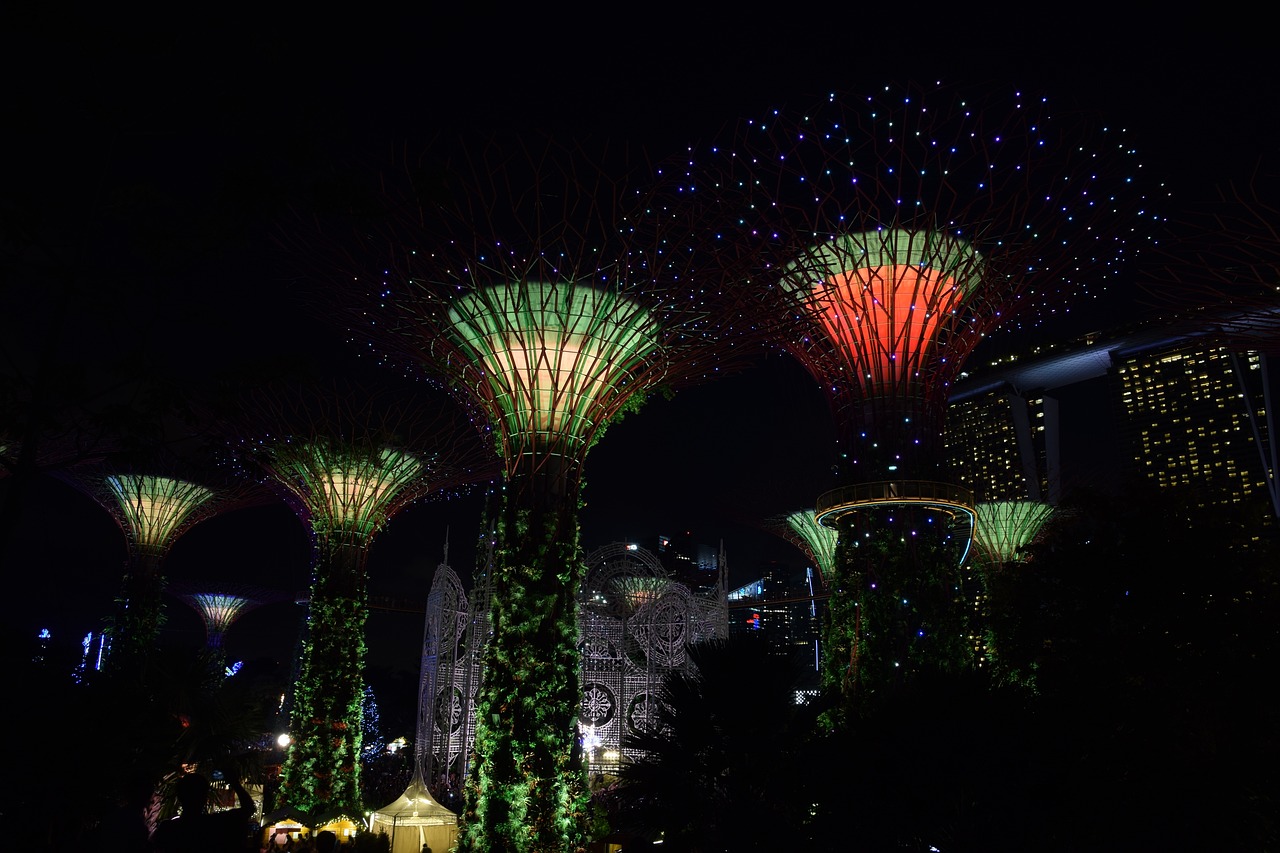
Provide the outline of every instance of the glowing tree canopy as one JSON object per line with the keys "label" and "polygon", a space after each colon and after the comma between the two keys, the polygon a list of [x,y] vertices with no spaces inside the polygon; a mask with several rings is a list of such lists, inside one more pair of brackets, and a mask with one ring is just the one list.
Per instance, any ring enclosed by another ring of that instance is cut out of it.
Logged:
{"label": "glowing tree canopy", "polygon": [[430,490],[434,483],[426,461],[408,450],[389,447],[346,447],[327,436],[310,440],[280,445],[272,451],[270,465],[280,484],[289,490],[303,508],[316,535],[326,540],[337,537],[350,542],[363,543],[372,538],[399,508]]}
{"label": "glowing tree canopy", "polygon": [[911,399],[922,382],[922,368],[927,368],[935,351],[946,349],[952,338],[965,332],[963,310],[968,297],[981,288],[982,259],[967,243],[941,234],[887,229],[851,235],[839,235],[826,243],[811,248],[784,269],[782,284],[798,291],[804,308],[835,344],[835,354],[845,360],[845,371],[859,384],[863,398]]}
{"label": "glowing tree canopy", "polygon": [[194,463],[152,453],[150,462],[110,460],[60,472],[59,476],[87,494],[109,512],[125,535],[129,549],[125,575],[109,631],[110,648],[105,669],[109,672],[133,677],[141,675],[146,660],[157,643],[164,620],[162,563],[176,541],[195,524],[227,509],[247,503],[254,494],[253,488],[234,482],[221,482],[216,487],[200,484],[184,473],[197,470]]}
{"label": "glowing tree canopy", "polygon": [[837,540],[837,531],[818,522],[814,509],[802,509],[770,520],[766,523],[766,527],[799,548],[813,564],[824,585],[835,563]]}
{"label": "glowing tree canopy", "polygon": [[170,547],[184,527],[198,519],[196,514],[200,507],[215,496],[212,490],[198,484],[166,477],[132,474],[114,474],[103,477],[104,492],[115,500],[109,506],[129,538],[131,545],[141,553],[163,555]]}
{"label": "glowing tree canopy", "polygon": [[203,622],[206,632],[206,646],[212,650],[222,650],[225,633],[235,621],[247,613],[266,604],[287,599],[284,595],[265,590],[238,585],[214,584],[175,581],[168,585],[168,592],[195,610]]}
{"label": "glowing tree canopy", "polygon": [[1119,131],[1058,122],[1045,101],[1014,91],[971,100],[951,87],[910,85],[864,96],[836,93],[802,111],[777,111],[763,120],[744,121],[730,139],[689,154],[679,190],[702,200],[701,219],[723,244],[727,268],[752,281],[761,295],[760,316],[780,346],[802,362],[831,399],[841,445],[842,476],[848,482],[902,478],[937,479],[946,396],[972,350],[999,326],[1035,326],[1102,291],[1128,253],[1127,240],[1147,216],[1137,178],[1140,165]]}
{"label": "glowing tree canopy", "polygon": [[251,463],[284,496],[314,535],[315,554],[308,617],[308,633],[294,690],[290,748],[282,772],[281,802],[306,811],[335,810],[351,815],[361,814],[360,760],[363,722],[365,629],[368,614],[367,565],[370,545],[383,526],[410,502],[440,495],[493,475],[492,456],[453,406],[428,407],[431,401],[416,397],[410,407],[403,392],[348,387],[263,391],[248,409],[244,430],[271,430],[271,437],[242,439],[237,449],[240,460]]}
{"label": "glowing tree canopy", "polygon": [[1024,557],[1022,549],[1033,540],[1053,512],[1052,505],[1033,501],[1009,501],[976,504],[977,517],[973,539],[976,553],[984,564],[994,568],[1021,561]]}
{"label": "glowing tree canopy", "polygon": [[645,360],[657,348],[661,329],[653,313],[623,294],[581,284],[522,281],[481,288],[453,302],[449,310],[453,338],[485,376],[490,388],[481,398],[490,408],[490,420],[499,426],[509,447],[508,460],[543,449],[578,455],[634,392],[645,390],[634,381]]}

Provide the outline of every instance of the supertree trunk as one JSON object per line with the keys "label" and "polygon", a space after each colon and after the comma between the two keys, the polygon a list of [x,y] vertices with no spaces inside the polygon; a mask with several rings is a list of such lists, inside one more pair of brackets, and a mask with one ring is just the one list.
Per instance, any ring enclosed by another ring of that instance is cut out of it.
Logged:
{"label": "supertree trunk", "polygon": [[311,591],[308,638],[304,647],[294,699],[291,730],[294,743],[282,770],[282,800],[310,812],[333,810],[355,815],[361,812],[360,760],[364,687],[365,629],[368,613],[366,582],[367,552],[363,542],[336,538],[320,546],[320,557]]}
{"label": "supertree trunk", "polygon": [[885,690],[904,683],[924,671],[957,672],[974,665],[970,613],[958,605],[965,593],[965,575],[961,563],[968,533],[954,529],[950,518],[931,507],[878,505],[847,513],[840,518],[831,590],[823,681],[843,695],[846,709],[856,708]]}
{"label": "supertree trunk", "polygon": [[461,849],[475,851],[565,851],[586,849],[589,804],[585,767],[575,760],[579,699],[576,596],[583,570],[577,515],[577,480],[554,475],[519,475],[501,497],[493,573],[492,637],[487,650],[484,685],[479,696],[476,729],[477,763],[469,793],[468,818]]}

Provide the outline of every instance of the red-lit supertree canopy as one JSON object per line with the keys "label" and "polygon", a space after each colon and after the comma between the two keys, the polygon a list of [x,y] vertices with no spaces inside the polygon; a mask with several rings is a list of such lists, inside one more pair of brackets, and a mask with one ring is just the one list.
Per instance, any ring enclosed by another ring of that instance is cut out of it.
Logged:
{"label": "red-lit supertree canopy", "polygon": [[942,438],[948,390],[974,348],[992,331],[1019,318],[1028,328],[1102,290],[1131,249],[1130,238],[1148,231],[1136,157],[1120,133],[1070,118],[1059,123],[1044,99],[1009,90],[970,100],[953,87],[895,86],[869,96],[831,95],[807,108],[742,123],[728,141],[691,153],[678,183],[682,192],[702,199],[699,215],[722,244],[726,264],[760,293],[761,322],[770,325],[778,345],[801,362],[829,396],[838,436],[838,487],[817,499],[817,518],[840,531],[840,554],[833,580],[827,678],[847,695],[895,682],[925,666],[964,666],[967,627],[957,621],[958,571],[972,523],[972,497],[943,471]]}
{"label": "red-lit supertree canopy", "polygon": [[428,401],[396,391],[337,386],[260,391],[244,408],[243,437],[234,448],[235,455],[282,495],[313,534],[314,552],[306,638],[296,684],[290,726],[291,744],[282,772],[281,803],[307,811],[332,810],[354,816],[360,814],[360,762],[369,548],[380,530],[409,503],[445,496],[496,474],[492,454],[458,410],[446,400]]}
{"label": "red-lit supertree canopy", "polygon": [[476,764],[469,779],[462,848],[479,851],[574,850],[584,845],[587,817],[584,769],[574,756],[579,692],[575,597],[583,570],[578,525],[583,466],[589,450],[613,421],[636,408],[648,394],[712,378],[746,347],[738,306],[727,304],[713,280],[704,284],[692,273],[697,254],[680,241],[666,242],[661,228],[680,229],[678,216],[633,194],[634,205],[580,152],[551,147],[539,151],[488,149],[472,161],[451,164],[451,174],[467,176],[451,201],[421,206],[386,231],[383,244],[369,242],[356,271],[376,289],[361,321],[371,344],[440,379],[486,423],[505,465],[504,480],[497,502],[492,577],[492,633],[477,712]]}
{"label": "red-lit supertree canopy", "polygon": [[118,458],[57,472],[59,477],[90,496],[112,515],[127,538],[128,552],[125,575],[108,632],[110,647],[105,669],[110,673],[139,676],[157,642],[164,619],[162,595],[166,582],[161,565],[174,544],[190,527],[221,512],[262,499],[261,492],[248,485],[199,469],[198,464],[163,453],[148,453],[148,460]]}

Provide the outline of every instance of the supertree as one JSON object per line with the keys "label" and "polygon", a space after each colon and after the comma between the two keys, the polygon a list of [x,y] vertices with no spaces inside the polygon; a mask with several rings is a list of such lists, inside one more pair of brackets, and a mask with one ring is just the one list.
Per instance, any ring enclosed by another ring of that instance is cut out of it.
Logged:
{"label": "supertree", "polygon": [[256,471],[283,496],[313,535],[313,566],[305,642],[294,689],[289,751],[282,771],[281,803],[310,812],[333,811],[359,816],[361,805],[360,761],[369,549],[380,530],[411,502],[445,496],[493,475],[492,455],[453,406],[437,405],[390,390],[305,386],[288,390],[261,389],[245,407],[247,434],[234,445],[234,457]]}
{"label": "supertree", "polygon": [[225,663],[224,637],[231,625],[242,616],[262,606],[292,599],[284,593],[246,584],[181,581],[175,581],[168,584],[167,591],[193,609],[202,620],[205,630],[205,646],[215,675],[222,675]]}
{"label": "supertree", "polygon": [[59,477],[91,497],[110,513],[126,536],[128,547],[125,576],[108,631],[110,648],[105,669],[116,674],[140,674],[159,637],[164,620],[163,592],[167,583],[161,568],[174,543],[192,526],[219,513],[261,499],[261,493],[246,484],[199,470],[198,465],[165,453],[153,453],[151,460],[115,459],[58,472]]}
{"label": "supertree", "polygon": [[816,518],[840,532],[832,579],[825,679],[849,699],[848,705],[929,666],[950,669],[970,665],[958,575],[972,524],[972,497],[943,471],[942,440],[948,390],[976,345],[1005,321],[1021,313],[1029,329],[1071,301],[1089,298],[1117,273],[1130,234],[1146,229],[1135,154],[1118,134],[1074,121],[1058,126],[1044,100],[1009,91],[969,101],[954,87],[909,85],[866,96],[831,95],[804,111],[778,111],[764,120],[743,122],[728,142],[690,153],[681,181],[682,192],[704,198],[699,217],[721,240],[726,267],[757,283],[762,321],[771,324],[778,344],[803,364],[827,394],[837,429],[837,486],[816,499]]}
{"label": "supertree", "polygon": [[985,570],[997,571],[1022,561],[1025,557],[1024,548],[1032,542],[1054,510],[1050,504],[1036,501],[1003,501],[1001,502],[979,503],[975,506],[976,520],[973,536],[974,561]]}
{"label": "supertree", "polygon": [[764,525],[767,529],[800,549],[813,564],[824,584],[834,567],[838,540],[837,532],[832,528],[819,523],[813,508],[806,508],[768,519]]}
{"label": "supertree", "polygon": [[1021,500],[1016,501],[982,502],[976,504],[971,556],[965,565],[964,598],[972,608],[974,628],[970,638],[979,661],[999,663],[999,631],[994,630],[991,622],[992,594],[999,596],[1003,587],[1019,580],[1008,575],[1028,557],[1026,547],[1033,542],[1055,510],[1052,505],[1039,501]]}
{"label": "supertree", "polygon": [[[578,523],[583,467],[589,450],[616,419],[637,408],[647,394],[710,378],[732,361],[729,339],[741,312],[691,274],[697,255],[654,234],[653,225],[680,229],[680,218],[644,205],[644,195],[631,194],[632,206],[581,151],[490,147],[472,160],[450,164],[465,185],[455,198],[416,207],[385,234],[386,242],[366,244],[356,277],[381,284],[361,320],[370,343],[446,383],[486,423],[505,466],[502,489],[495,495],[492,624],[477,712],[476,763],[469,782],[462,847],[479,851],[565,851],[584,846],[589,818],[585,771],[575,753],[579,702],[576,596],[583,570]],[[635,240],[643,219],[646,243]]]}

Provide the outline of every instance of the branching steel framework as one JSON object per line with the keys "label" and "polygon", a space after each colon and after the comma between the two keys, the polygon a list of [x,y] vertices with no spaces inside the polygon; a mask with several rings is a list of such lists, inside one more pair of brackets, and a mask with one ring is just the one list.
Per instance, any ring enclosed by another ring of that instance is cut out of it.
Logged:
{"label": "branching steel framework", "polygon": [[1117,131],[1056,123],[1044,100],[1011,91],[972,101],[949,87],[910,85],[866,96],[833,94],[807,111],[778,111],[763,120],[744,122],[728,142],[690,153],[680,190],[702,198],[702,218],[721,241],[726,265],[756,283],[762,316],[780,346],[800,361],[827,393],[838,431],[839,488],[818,498],[818,515],[841,533],[832,589],[827,678],[849,697],[893,683],[924,666],[964,666],[967,628],[954,617],[962,579],[957,576],[972,526],[972,496],[947,482],[941,451],[947,393],[967,357],[989,332],[1012,321],[1034,326],[1105,285],[1159,219],[1144,206],[1136,154]]}
{"label": "branching steel framework", "polygon": [[233,483],[216,486],[204,485],[177,473],[181,463],[165,461],[150,467],[109,462],[62,471],[59,476],[91,497],[110,513],[127,538],[128,548],[125,576],[111,625],[106,668],[108,672],[138,674],[159,638],[164,619],[163,592],[166,584],[161,565],[176,541],[196,524],[249,499],[252,490]]}
{"label": "branching steel framework", "polygon": [[1035,537],[1053,512],[1053,507],[1045,503],[1033,501],[1007,501],[976,504],[977,519],[974,531],[974,551],[978,562],[993,570],[1021,561],[1024,557],[1023,550]]}
{"label": "branching steel framework", "polygon": [[419,400],[410,405],[392,391],[371,392],[345,387],[306,389],[303,393],[261,392],[247,409],[257,430],[275,424],[267,438],[242,439],[236,448],[238,460],[252,464],[283,496],[314,535],[313,578],[309,601],[308,634],[295,687],[290,731],[292,742],[282,772],[282,802],[306,811],[335,810],[350,815],[361,815],[360,768],[365,623],[368,615],[367,564],[370,544],[385,524],[409,503],[443,495],[495,474],[492,455],[451,405],[429,410]]}
{"label": "branching steel framework", "polygon": [[573,850],[585,844],[587,793],[584,769],[573,761],[579,700],[575,597],[582,570],[577,521],[583,462],[612,421],[637,407],[647,394],[711,378],[733,361],[732,339],[743,339],[742,308],[691,274],[699,256],[654,239],[654,226],[679,232],[685,222],[662,207],[646,208],[640,195],[624,206],[613,183],[580,153],[550,147],[509,156],[494,148],[449,172],[472,176],[452,204],[419,207],[390,230],[386,244],[365,246],[369,255],[357,269],[376,270],[379,309],[369,310],[360,333],[376,348],[445,381],[491,433],[505,465],[493,569],[492,629],[477,720],[477,764],[469,782],[462,848],[482,851]]}
{"label": "branching steel framework", "polygon": [[212,650],[222,650],[226,631],[242,616],[264,605],[290,599],[283,593],[243,584],[184,582],[175,581],[169,584],[167,590],[170,594],[187,604],[199,615],[206,630],[206,646]]}
{"label": "branching steel framework", "polygon": [[764,527],[794,545],[803,552],[818,572],[820,580],[825,586],[835,564],[838,535],[834,529],[819,522],[814,509],[810,508],[796,511],[767,520]]}

